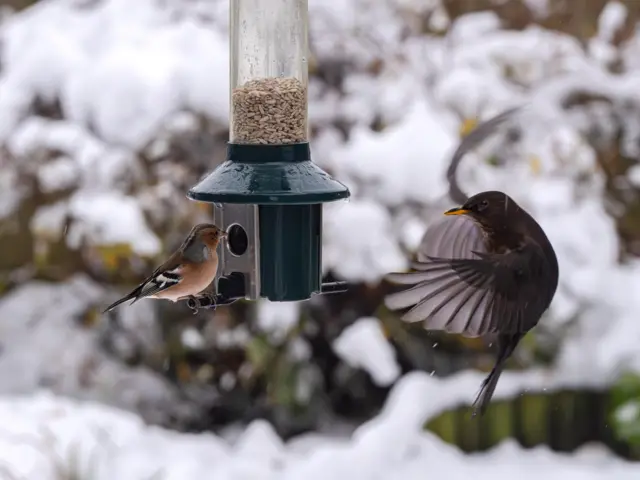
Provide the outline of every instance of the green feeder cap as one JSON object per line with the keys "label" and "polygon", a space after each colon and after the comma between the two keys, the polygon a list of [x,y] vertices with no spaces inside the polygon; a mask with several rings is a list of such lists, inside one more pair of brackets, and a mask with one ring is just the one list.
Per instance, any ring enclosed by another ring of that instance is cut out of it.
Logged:
{"label": "green feeder cap", "polygon": [[348,188],[336,180],[311,161],[309,143],[278,145],[231,144],[227,148],[227,160],[190,190],[187,195],[190,199],[210,203],[224,203],[274,205],[312,204],[323,203],[344,199],[350,196]]}

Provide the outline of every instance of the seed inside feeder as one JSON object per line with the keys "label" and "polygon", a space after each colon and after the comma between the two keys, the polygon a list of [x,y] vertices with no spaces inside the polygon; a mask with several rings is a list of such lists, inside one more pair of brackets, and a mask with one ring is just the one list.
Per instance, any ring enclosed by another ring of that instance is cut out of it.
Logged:
{"label": "seed inside feeder", "polygon": [[305,85],[296,78],[290,77],[283,78],[276,77],[250,80],[232,91],[233,122],[232,127],[232,141],[236,143],[257,144],[283,144],[307,142],[307,93]]}

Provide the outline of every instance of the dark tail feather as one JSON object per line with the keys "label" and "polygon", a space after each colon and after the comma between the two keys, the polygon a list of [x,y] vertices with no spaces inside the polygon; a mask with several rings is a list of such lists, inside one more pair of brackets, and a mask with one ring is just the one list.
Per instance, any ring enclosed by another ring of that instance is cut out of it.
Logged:
{"label": "dark tail feather", "polygon": [[514,334],[500,334],[497,338],[497,356],[495,365],[485,380],[483,381],[480,392],[473,404],[473,416],[476,416],[479,412],[482,417],[490,403],[499,379],[504,367],[506,361],[512,354],[517,346],[523,335],[521,332]]}
{"label": "dark tail feather", "polygon": [[499,379],[503,369],[503,363],[499,361],[493,368],[487,377],[483,382],[479,393],[474,402],[472,416],[476,416],[477,414],[484,415],[485,412],[490,403]]}
{"label": "dark tail feather", "polygon": [[133,292],[118,300],[107,307],[103,312],[104,313],[110,312],[112,310],[116,307],[125,302],[129,300],[133,299],[132,305],[136,301],[138,300],[137,295],[138,294],[137,290]]}

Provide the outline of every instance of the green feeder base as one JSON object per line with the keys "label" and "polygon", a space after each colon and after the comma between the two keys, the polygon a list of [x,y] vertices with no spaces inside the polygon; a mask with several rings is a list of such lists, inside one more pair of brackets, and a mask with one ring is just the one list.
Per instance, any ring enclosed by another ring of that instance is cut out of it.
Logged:
{"label": "green feeder base", "polygon": [[[230,227],[236,234],[233,236],[244,239],[243,254],[229,244],[222,253],[223,275],[240,273],[245,276],[246,285],[260,292],[260,296],[273,301],[296,301],[310,298],[310,296],[325,290],[321,284],[322,203],[349,198],[349,189],[332,178],[310,160],[309,143],[292,144],[291,145],[245,145],[245,144],[228,144],[227,160],[188,192],[188,198],[219,205],[221,225],[227,231]],[[331,284],[326,286],[327,290],[340,291],[341,288]],[[246,235],[236,235],[241,228]]]}

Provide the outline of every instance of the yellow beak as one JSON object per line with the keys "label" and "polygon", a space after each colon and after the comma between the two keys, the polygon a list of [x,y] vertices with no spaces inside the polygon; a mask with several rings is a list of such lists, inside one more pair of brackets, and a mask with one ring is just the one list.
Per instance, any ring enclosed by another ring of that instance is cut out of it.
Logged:
{"label": "yellow beak", "polygon": [[444,215],[461,215],[466,214],[470,212],[471,211],[463,208],[456,207],[444,212]]}

